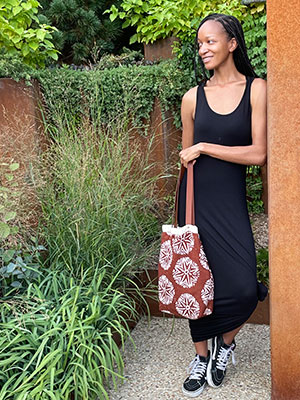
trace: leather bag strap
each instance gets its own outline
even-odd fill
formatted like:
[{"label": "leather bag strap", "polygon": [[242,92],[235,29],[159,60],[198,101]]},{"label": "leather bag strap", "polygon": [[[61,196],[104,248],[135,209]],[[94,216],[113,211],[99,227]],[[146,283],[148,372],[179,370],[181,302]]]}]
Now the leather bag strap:
[{"label": "leather bag strap", "polygon": [[[187,175],[186,198],[186,205],[185,222],[186,226],[188,224],[195,225],[194,197],[194,188],[193,167],[196,160],[191,160],[193,161],[188,162],[187,171]],[[175,196],[175,208],[173,218],[173,226],[177,228],[178,222],[178,213],[179,191],[180,185],[183,178],[184,174],[186,168],[181,164],[181,167],[177,181],[176,191]]]}]

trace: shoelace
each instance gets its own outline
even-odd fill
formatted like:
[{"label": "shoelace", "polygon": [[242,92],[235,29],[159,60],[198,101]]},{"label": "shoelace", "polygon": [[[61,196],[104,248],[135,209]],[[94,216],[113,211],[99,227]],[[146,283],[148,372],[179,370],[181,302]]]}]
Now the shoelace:
[{"label": "shoelace", "polygon": [[234,354],[234,345],[233,345],[227,349],[223,347],[221,347],[219,353],[217,357],[217,361],[216,365],[217,369],[219,369],[225,371],[226,368],[229,360],[230,354],[232,357],[232,364],[236,366],[236,362]]},{"label": "shoelace", "polygon": [[207,366],[207,363],[203,361],[200,361],[198,357],[196,356],[194,360],[192,361],[187,369],[188,374],[190,372],[189,378],[192,379],[200,379],[205,375]]}]

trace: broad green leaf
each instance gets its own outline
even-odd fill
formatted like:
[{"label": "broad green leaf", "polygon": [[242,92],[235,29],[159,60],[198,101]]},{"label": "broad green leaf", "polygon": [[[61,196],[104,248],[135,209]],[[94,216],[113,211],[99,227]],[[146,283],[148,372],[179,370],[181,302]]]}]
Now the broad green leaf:
[{"label": "broad green leaf", "polygon": [[17,226],[14,226],[10,228],[11,234],[15,234],[18,233],[19,229]]},{"label": "broad green leaf", "polygon": [[143,11],[147,13],[149,9],[149,7],[147,3],[145,1],[142,5],[142,7]]},{"label": "broad green leaf", "polygon": [[9,212],[4,215],[4,221],[7,222],[15,218],[16,216],[16,212],[12,212],[14,211],[10,212]]},{"label": "broad green leaf", "polygon": [[130,44],[132,44],[136,42],[137,40],[137,36],[135,33],[132,37],[131,35],[130,42]]},{"label": "broad green leaf", "polygon": [[25,43],[21,48],[22,54],[24,57],[28,55],[30,51],[29,48],[28,44]]},{"label": "broad green leaf", "polygon": [[13,281],[11,284],[12,287],[18,288],[22,287],[22,283],[18,281]]},{"label": "broad green leaf", "polygon": [[15,269],[16,268],[16,264],[12,263],[9,263],[7,266],[6,271],[7,269],[7,273],[11,274]]},{"label": "broad green leaf", "polygon": [[0,239],[4,239],[8,237],[10,233],[10,228],[6,223],[2,222],[0,222]]},{"label": "broad green leaf", "polygon": [[40,29],[38,29],[36,33],[37,37],[39,40],[43,41],[46,35],[46,32],[44,30]]},{"label": "broad green leaf", "polygon": [[22,39],[20,35],[19,37],[15,36],[17,37],[12,38],[12,42],[15,44],[21,41]]},{"label": "broad green leaf", "polygon": [[35,51],[38,49],[39,45],[39,43],[35,41],[31,41],[33,42],[28,42],[29,47],[33,49]]},{"label": "broad green leaf", "polygon": [[133,26],[134,25],[139,21],[140,17],[139,15],[134,15],[131,19],[131,25]]},{"label": "broad green leaf", "polygon": [[122,28],[125,28],[129,26],[130,24],[130,20],[128,19],[122,24]]},{"label": "broad green leaf", "polygon": [[58,60],[58,56],[57,52],[53,51],[55,50],[49,50],[47,54],[52,58],[55,60]]},{"label": "broad green leaf", "polygon": [[260,4],[257,8],[257,10],[256,8],[257,12],[260,12],[264,10],[265,6],[264,4]]},{"label": "broad green leaf", "polygon": [[112,23],[115,19],[116,19],[118,15],[116,14],[110,14],[110,17],[109,18]]},{"label": "broad green leaf", "polygon": [[14,176],[11,174],[5,174],[5,178],[6,178],[8,182],[9,180],[9,182],[13,180]]},{"label": "broad green leaf", "polygon": [[15,250],[11,249],[9,249],[5,251],[2,256],[3,262],[7,263],[11,261],[11,260],[15,254]]},{"label": "broad green leaf", "polygon": [[22,9],[22,7],[20,6],[15,6],[17,7],[13,7],[12,12],[13,10],[13,14],[14,16],[18,14]]},{"label": "broad green leaf", "polygon": [[21,4],[24,10],[29,11],[32,7],[32,5],[28,3],[22,2]]},{"label": "broad green leaf", "polygon": [[6,5],[10,5],[16,7],[14,6],[18,6],[19,3],[18,0],[6,0]]},{"label": "broad green leaf", "polygon": [[14,163],[9,166],[9,167],[11,171],[14,171],[18,169],[19,167],[19,163]]}]

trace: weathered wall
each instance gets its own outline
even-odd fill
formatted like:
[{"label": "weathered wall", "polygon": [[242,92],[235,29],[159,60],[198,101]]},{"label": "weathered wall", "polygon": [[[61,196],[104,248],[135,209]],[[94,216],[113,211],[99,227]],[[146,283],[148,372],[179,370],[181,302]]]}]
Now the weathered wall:
[{"label": "weathered wall", "polygon": [[146,60],[152,61],[160,59],[166,59],[173,58],[174,56],[172,49],[173,42],[177,39],[174,37],[168,37],[170,38],[162,39],[158,40],[152,44],[144,44],[144,56]]},{"label": "weathered wall", "polygon": [[272,383],[272,400],[300,400],[300,395],[300,289],[300,236],[299,232],[300,216],[300,112],[299,102],[300,70],[299,64],[300,50],[298,44],[300,36],[300,0],[272,0],[267,3],[267,26],[268,92],[268,171],[269,193],[269,238],[270,260],[270,282],[271,304],[270,313],[271,325]]},{"label": "weathered wall", "polygon": [[35,197],[35,191],[32,184],[31,173],[31,164],[35,162],[37,155],[46,147],[46,142],[41,121],[41,116],[38,104],[41,98],[39,91],[39,86],[37,82],[33,80],[33,86],[26,86],[24,82],[17,82],[8,78],[2,78],[0,82],[0,158],[1,162],[8,162],[12,161],[20,163],[20,168],[14,173],[16,181],[22,194],[19,201],[18,208],[19,222],[25,227],[33,227],[37,225],[38,203]]}]

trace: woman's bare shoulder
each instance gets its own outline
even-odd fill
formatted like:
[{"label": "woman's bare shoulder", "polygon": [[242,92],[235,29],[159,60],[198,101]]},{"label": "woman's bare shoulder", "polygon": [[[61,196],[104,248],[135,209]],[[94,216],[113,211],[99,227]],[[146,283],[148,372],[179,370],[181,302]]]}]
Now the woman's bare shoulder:
[{"label": "woman's bare shoulder", "polygon": [[193,101],[195,98],[197,91],[198,86],[195,86],[190,89],[183,95],[182,99],[185,101],[190,102],[188,101]]},{"label": "woman's bare shoulder", "polygon": [[195,112],[197,97],[197,90],[198,86],[195,86],[187,91],[183,96],[182,99],[182,112],[187,113],[186,115],[190,115],[190,116],[193,120],[195,116]]},{"label": "woman's bare shoulder", "polygon": [[262,91],[266,90],[267,86],[267,81],[265,79],[261,78],[254,78],[252,85],[253,91]]},{"label": "woman's bare shoulder", "polygon": [[254,104],[255,101],[256,103],[258,99],[266,98],[267,88],[267,82],[265,79],[261,78],[254,78],[251,89],[251,99],[252,99],[251,103]]}]

